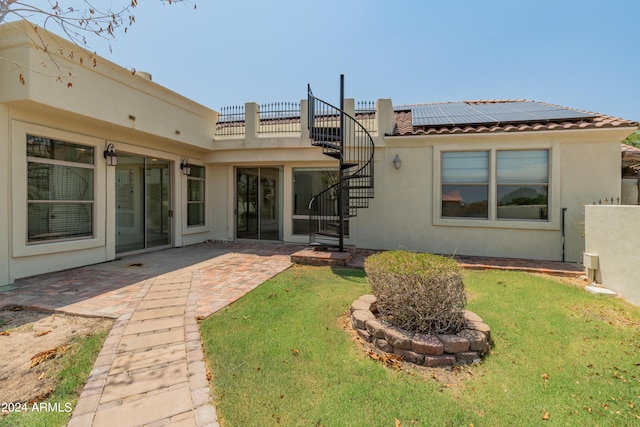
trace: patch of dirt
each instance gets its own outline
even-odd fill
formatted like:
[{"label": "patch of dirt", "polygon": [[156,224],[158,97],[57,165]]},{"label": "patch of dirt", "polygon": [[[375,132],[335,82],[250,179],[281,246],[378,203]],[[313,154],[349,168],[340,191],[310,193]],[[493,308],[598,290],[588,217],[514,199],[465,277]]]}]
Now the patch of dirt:
[{"label": "patch of dirt", "polygon": [[54,373],[55,361],[70,348],[70,344],[73,339],[111,328],[114,320],[101,318],[90,318],[22,309],[18,307],[0,309],[0,381],[0,402],[14,402],[29,403],[45,399],[55,387],[56,383]]},{"label": "patch of dirt", "polygon": [[587,280],[586,276],[562,276],[550,275],[542,273],[530,273],[533,275],[540,277],[557,281],[563,283],[572,285],[578,287],[583,288],[591,284],[591,282]]},{"label": "patch of dirt", "polygon": [[460,386],[463,381],[474,376],[474,371],[467,366],[439,367],[429,367],[417,365],[409,362],[405,362],[401,357],[381,351],[371,344],[362,339],[351,325],[350,314],[347,310],[339,319],[340,325],[359,349],[368,357],[382,363],[388,368],[393,370],[406,372],[407,374],[419,377],[425,380],[435,380],[439,382],[441,387],[452,388]]}]

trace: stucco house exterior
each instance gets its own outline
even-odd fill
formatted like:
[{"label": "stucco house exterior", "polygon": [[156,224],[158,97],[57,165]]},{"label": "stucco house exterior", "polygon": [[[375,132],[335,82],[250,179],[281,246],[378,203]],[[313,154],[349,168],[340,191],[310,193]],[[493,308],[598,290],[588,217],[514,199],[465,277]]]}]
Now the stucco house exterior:
[{"label": "stucco house exterior", "polygon": [[[234,114],[222,115],[153,82],[147,75],[135,74],[98,56],[80,63],[77,46],[41,30],[40,35],[56,48],[46,53],[34,46],[32,28],[26,22],[0,26],[0,88],[0,286],[23,277],[112,260],[123,254],[188,245],[210,240],[234,241],[243,239],[308,244],[308,205],[313,195],[330,186],[339,170],[337,161],[313,143],[309,128],[309,103],[304,99],[291,111],[268,111],[255,103],[247,103]],[[363,110],[355,100],[346,99],[343,109],[369,131],[374,147],[372,178],[373,189],[364,208],[348,220],[346,244],[369,249],[405,249],[438,253],[575,261],[581,261],[584,248],[584,204],[604,197],[621,196],[621,141],[638,127],[637,122],[530,101],[496,100],[394,107],[390,99],[380,99]],[[515,115],[502,119],[451,120],[451,108],[471,109],[477,115],[491,107],[510,109]],[[43,73],[41,64],[51,64],[51,54],[60,68],[74,75],[71,88]],[[551,111],[552,118],[531,119],[530,115],[518,115],[524,108]],[[440,109],[448,111],[443,115],[427,113]]]}]

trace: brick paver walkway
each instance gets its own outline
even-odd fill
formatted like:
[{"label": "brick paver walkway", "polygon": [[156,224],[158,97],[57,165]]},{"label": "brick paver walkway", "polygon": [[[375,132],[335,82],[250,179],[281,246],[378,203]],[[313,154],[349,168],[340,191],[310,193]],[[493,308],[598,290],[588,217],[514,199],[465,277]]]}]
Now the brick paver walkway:
[{"label": "brick paver walkway", "polygon": [[455,256],[455,258],[462,267],[466,269],[477,270],[499,269],[501,270],[516,271],[547,274],[559,276],[579,277],[585,273],[584,266],[575,263],[556,261],[533,260],[513,258],[479,257],[477,256]]},{"label": "brick paver walkway", "polygon": [[[205,317],[228,305],[273,276],[291,265],[290,256],[301,248],[293,245],[245,243],[204,244],[125,257],[116,261],[18,280],[11,290],[0,293],[2,306],[19,305],[25,307],[89,316],[111,317],[116,321],[96,361],[68,426],[73,427],[98,426],[218,426],[215,409],[212,404],[197,321],[197,317]],[[577,275],[581,267],[571,264],[494,258],[456,257],[467,268],[501,268],[548,272],[554,271]],[[351,264],[361,267],[364,257],[374,251],[358,251]]]},{"label": "brick paver walkway", "polygon": [[290,266],[290,254],[300,248],[295,246],[272,244],[205,244],[128,257],[116,261],[16,281],[16,289],[1,294],[3,306],[14,305],[76,314],[109,317],[117,319],[101,350],[68,425],[72,427],[105,426],[218,426],[217,417],[211,398],[197,321],[197,316],[207,316],[236,300],[268,279]]}]

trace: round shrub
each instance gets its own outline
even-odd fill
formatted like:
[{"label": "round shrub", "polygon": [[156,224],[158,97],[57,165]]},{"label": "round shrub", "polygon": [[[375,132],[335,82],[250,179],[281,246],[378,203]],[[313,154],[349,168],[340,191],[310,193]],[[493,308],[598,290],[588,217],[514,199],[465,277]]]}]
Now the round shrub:
[{"label": "round shrub", "polygon": [[452,259],[425,253],[415,253],[404,251],[387,251],[370,256],[365,261],[365,269],[374,294],[377,298],[377,308],[381,318],[396,326],[406,330],[428,334],[456,334],[464,326],[464,310],[466,299],[461,267]]}]

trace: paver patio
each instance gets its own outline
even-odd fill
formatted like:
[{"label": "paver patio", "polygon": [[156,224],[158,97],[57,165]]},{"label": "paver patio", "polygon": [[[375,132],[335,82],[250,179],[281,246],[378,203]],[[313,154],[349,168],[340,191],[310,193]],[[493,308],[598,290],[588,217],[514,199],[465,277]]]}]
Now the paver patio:
[{"label": "paver patio", "polygon": [[14,289],[1,294],[2,306],[14,305],[88,316],[99,316],[117,319],[104,344],[73,413],[69,426],[159,426],[163,425],[186,426],[218,426],[216,412],[212,404],[197,319],[211,314],[236,300],[268,279],[290,266],[290,254],[300,248],[296,246],[271,244],[233,244],[215,243],[130,256],[111,262],[19,280]]},{"label": "paver patio", "polygon": [[[212,403],[197,319],[211,314],[226,306],[291,265],[290,257],[301,248],[293,245],[250,243],[216,243],[198,245],[124,257],[115,261],[20,280],[14,285],[15,289],[0,293],[2,306],[13,305],[80,315],[109,317],[117,319],[101,350],[71,418],[69,427],[86,426],[218,426],[215,409]],[[577,265],[559,263],[551,264],[519,260],[518,267],[533,271],[554,268],[560,271],[580,272]],[[482,258],[460,260],[482,267],[513,265],[514,261]],[[372,252],[363,250],[354,262],[361,264],[363,256]]]}]

